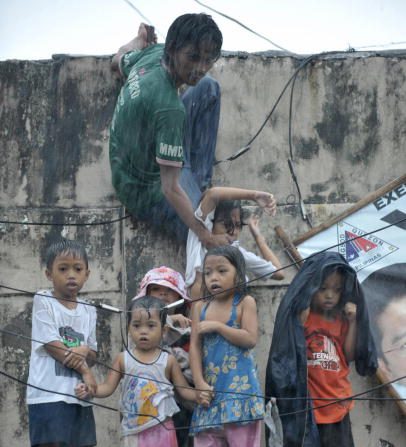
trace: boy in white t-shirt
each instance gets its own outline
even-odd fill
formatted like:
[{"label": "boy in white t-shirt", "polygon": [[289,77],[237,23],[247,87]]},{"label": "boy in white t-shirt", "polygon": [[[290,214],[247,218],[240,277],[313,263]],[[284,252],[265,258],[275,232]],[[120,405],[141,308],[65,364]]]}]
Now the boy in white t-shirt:
[{"label": "boy in white t-shirt", "polygon": [[97,386],[88,368],[95,363],[97,346],[96,339],[96,309],[78,300],[78,294],[89,276],[88,259],[84,247],[76,241],[63,239],[49,246],[46,257],[46,276],[53,284],[53,290],[40,290],[34,297],[32,317],[32,343],[28,383],[27,396],[30,438],[31,446],[61,447],[67,445],[71,447],[92,446],[96,445],[95,424],[92,407],[89,403],[74,398],[74,387],[83,380],[91,390]]},{"label": "boy in white t-shirt", "polygon": [[[260,231],[257,217],[251,216],[247,223],[243,223],[243,213],[240,200],[249,200],[255,202],[267,215],[274,216],[276,212],[276,202],[272,194],[267,192],[229,187],[212,187],[205,192],[199,205],[195,212],[195,216],[213,235],[228,235],[231,244],[237,247],[243,255],[247,271],[256,277],[271,277],[279,281],[284,278],[283,272],[279,271],[281,264],[278,258],[269,246]],[[201,290],[203,260],[207,251],[193,231],[189,230],[186,253],[187,257],[185,280],[186,285],[189,289],[192,300],[199,298]],[[239,236],[243,225],[248,225],[251,234],[262,256],[260,256],[245,249],[239,243]]]}]

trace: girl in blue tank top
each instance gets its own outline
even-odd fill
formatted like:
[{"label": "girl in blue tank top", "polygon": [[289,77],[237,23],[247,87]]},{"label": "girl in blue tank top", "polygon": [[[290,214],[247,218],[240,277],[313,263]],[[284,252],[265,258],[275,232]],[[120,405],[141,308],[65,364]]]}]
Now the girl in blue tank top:
[{"label": "girl in blue tank top", "polygon": [[227,446],[255,447],[260,445],[261,421],[264,415],[264,403],[251,350],[256,345],[258,328],[256,302],[252,297],[246,294],[244,258],[238,249],[232,246],[224,246],[209,250],[204,260],[202,295],[209,298],[195,302],[192,312],[192,329],[190,353],[191,366],[199,403],[194,410],[190,432],[194,437],[194,447],[229,445]]}]

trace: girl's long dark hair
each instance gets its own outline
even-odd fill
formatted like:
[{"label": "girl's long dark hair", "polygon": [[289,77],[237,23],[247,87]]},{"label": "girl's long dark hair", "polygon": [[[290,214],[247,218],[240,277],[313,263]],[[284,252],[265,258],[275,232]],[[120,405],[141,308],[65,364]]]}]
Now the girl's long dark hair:
[{"label": "girl's long dark hair", "polygon": [[245,262],[244,258],[239,249],[230,245],[222,246],[209,249],[205,256],[203,264],[203,271],[202,292],[203,296],[209,296],[210,294],[206,286],[204,276],[204,267],[207,257],[212,256],[219,256],[224,257],[235,267],[236,271],[235,286],[236,284],[235,290],[243,297],[247,294],[246,277],[246,269]]}]

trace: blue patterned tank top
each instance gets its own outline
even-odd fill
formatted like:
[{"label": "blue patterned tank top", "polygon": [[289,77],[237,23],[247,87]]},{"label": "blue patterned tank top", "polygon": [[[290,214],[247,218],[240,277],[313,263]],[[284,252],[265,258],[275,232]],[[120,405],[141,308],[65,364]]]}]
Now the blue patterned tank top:
[{"label": "blue patterned tank top", "polygon": [[[233,344],[217,333],[205,334],[202,339],[202,352],[203,374],[207,383],[214,387],[215,395],[208,409],[198,404],[195,408],[192,419],[190,433],[195,434],[201,431],[214,428],[222,428],[224,423],[243,423],[263,419],[264,413],[264,403],[260,386],[257,376],[256,366],[250,349],[243,348]],[[226,324],[231,327],[239,328],[237,321],[237,307],[241,300],[240,295],[236,294],[233,298],[232,308],[230,318]],[[209,303],[203,307],[200,317],[201,321],[205,320]],[[227,393],[220,392],[225,390]]]}]

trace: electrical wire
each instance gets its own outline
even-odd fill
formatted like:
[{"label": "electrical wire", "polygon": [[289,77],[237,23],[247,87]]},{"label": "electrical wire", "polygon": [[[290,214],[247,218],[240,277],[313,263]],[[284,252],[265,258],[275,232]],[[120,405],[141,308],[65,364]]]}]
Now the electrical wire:
[{"label": "electrical wire", "polygon": [[[406,221],[406,217],[405,217],[387,225],[370,231],[333,245],[311,254],[300,261],[294,261],[272,272],[273,274],[291,267],[297,266],[319,254],[361,238],[383,231],[393,226],[397,226],[401,223]],[[118,309],[108,305],[88,303],[86,302],[80,301],[81,304],[91,306],[116,313],[126,313],[130,311],[123,309]],[[232,290],[236,287],[243,285],[248,285],[256,281],[269,277],[269,274],[264,274],[238,284],[232,288],[222,291],[222,293]],[[3,288],[16,291],[33,296],[37,293],[0,284],[0,288]],[[209,294],[189,301],[194,302],[213,298],[217,294]],[[45,296],[49,298],[57,299],[56,297],[43,294],[38,294],[41,296]]]},{"label": "electrical wire", "polygon": [[[147,379],[155,383],[167,385],[167,382],[156,379],[135,374],[127,373],[117,369],[112,366],[100,361],[96,359],[94,363],[107,369],[116,372],[125,376],[142,379]],[[351,397],[355,400],[406,400],[402,398],[359,398],[359,396],[376,390],[400,380],[403,380],[406,376],[402,376],[392,381],[381,384],[375,388],[369,389]],[[255,397],[270,400],[275,396],[269,396],[262,394],[250,393],[239,391],[228,391],[216,389],[213,392],[221,394],[226,394],[250,397]],[[18,333],[5,329],[0,328],[0,333],[1,333],[25,340],[45,345],[49,343]],[[317,401],[336,401],[338,398],[318,397],[308,397],[279,397],[278,400],[294,400]],[[191,389],[197,391],[206,391],[190,386],[174,385],[175,388]],[[69,348],[57,346],[53,346],[54,349],[65,351],[69,351]],[[126,351],[132,355],[125,340],[122,339]],[[75,354],[86,360],[86,355],[78,353]],[[132,356],[137,362],[145,364],[138,359]],[[120,327],[122,335],[123,334],[122,327]],[[239,399],[237,397],[229,400]],[[351,398],[345,398],[344,401]]]},{"label": "electrical wire", "polygon": [[357,46],[353,47],[351,46],[349,47],[353,49],[356,51],[366,48],[375,48],[388,46],[395,45],[402,45],[406,44],[406,41],[402,41],[398,42],[391,42],[383,44],[377,44],[369,45]]},{"label": "electrical wire", "polygon": [[230,156],[222,160],[215,161],[214,166],[224,162],[229,161],[233,161],[249,151],[251,148],[252,143],[253,143],[262,131],[274,112],[279,103],[290,84],[295,78],[301,69],[302,69],[310,62],[314,59],[318,57],[327,53],[318,54],[312,55],[304,59],[298,66],[293,74],[289,79],[283,88],[270,111],[261,125],[257,131],[251,139],[247,143],[247,144]]},{"label": "electrical wire", "polygon": [[17,288],[1,284],[0,283],[0,288],[2,288],[22,293],[28,295],[35,296],[35,295],[53,299],[62,301],[73,302],[87,306],[114,313],[120,313],[123,311],[107,304],[99,303],[92,303],[80,300],[74,300],[66,298],[59,298],[49,294],[37,292],[33,292],[22,289]]},{"label": "electrical wire", "polygon": [[[39,390],[45,392],[73,398],[93,405],[105,409],[116,412],[123,412],[122,410],[85,399],[80,398],[75,395],[56,391],[34,385],[20,379],[4,371],[0,370],[0,374],[22,385],[31,387]],[[343,401],[352,400],[361,395],[365,394],[374,390],[395,382],[396,381],[406,378],[406,376],[404,376],[395,380],[379,385],[378,386],[344,399],[337,399],[327,404],[313,408],[313,409],[320,408],[335,404]],[[190,428],[190,426],[177,427],[173,429],[166,427],[164,421],[160,421],[155,415],[136,413],[138,415],[155,419],[168,430],[178,430],[183,429],[185,430]],[[282,417],[299,414],[307,410],[299,410],[294,412],[284,413],[280,413],[279,416]],[[201,424],[199,425],[195,425],[194,428],[206,428],[219,426],[212,424]],[[239,423],[252,422],[255,420],[249,419],[244,420],[239,420]],[[406,399],[388,398],[384,400],[398,401],[399,400],[406,400]],[[365,400],[375,400],[372,398],[366,398]],[[226,422],[222,424],[225,425],[233,422]],[[263,418],[258,418],[257,420],[263,420]]]},{"label": "electrical wire", "polygon": [[40,222],[18,221],[0,220],[0,224],[20,225],[33,226],[74,226],[78,227],[83,226],[92,226],[107,225],[125,220],[131,216],[129,213],[116,219],[105,221],[88,222],[80,223],[55,222]]},{"label": "electrical wire", "polygon": [[293,145],[292,139],[293,103],[294,89],[296,81],[299,71],[295,72],[291,85],[291,91],[289,105],[288,133],[288,139],[289,147],[290,159],[288,159],[288,164],[292,179],[296,187],[297,192],[298,196],[299,207],[303,220],[307,222],[311,229],[313,226],[309,216],[306,211],[299,184],[296,175],[294,168]]},{"label": "electrical wire", "polygon": [[297,56],[297,54],[290,51],[280,46],[271,40],[264,36],[258,33],[241,22],[236,19],[221,12],[205,4],[198,0],[194,0],[195,2],[204,7],[218,14],[227,19],[236,23],[240,26],[257,36],[266,41],[277,48],[291,55]]},{"label": "electrical wire", "polygon": [[[122,0],[126,3],[140,15],[140,16],[148,25],[153,26],[153,23],[136,7],[131,1],[127,0]],[[164,38],[164,35],[154,26],[156,33],[160,35],[160,37]]]}]

